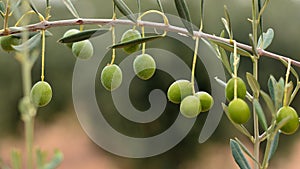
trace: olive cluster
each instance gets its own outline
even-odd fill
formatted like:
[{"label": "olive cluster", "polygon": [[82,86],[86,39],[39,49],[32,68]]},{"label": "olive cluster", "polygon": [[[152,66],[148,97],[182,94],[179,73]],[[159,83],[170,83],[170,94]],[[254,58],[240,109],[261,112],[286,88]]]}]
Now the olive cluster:
[{"label": "olive cluster", "polygon": [[194,94],[193,91],[193,86],[191,82],[187,80],[177,80],[171,84],[168,90],[167,95],[168,99],[173,103],[178,104],[180,104],[180,111],[182,115],[188,118],[192,118],[197,116],[200,112],[205,112],[209,110],[210,110],[214,103],[213,97],[209,94],[207,92],[201,91],[198,92]]},{"label": "olive cluster", "polygon": [[[138,77],[143,80],[147,80],[151,78],[154,74],[156,69],[156,65],[155,61],[152,56],[143,52],[143,54],[138,55],[134,60],[133,64],[133,68],[136,75]],[[107,64],[109,65],[105,66],[101,73],[101,82],[105,89],[109,90],[107,91],[112,91],[116,89],[121,85],[122,81],[122,71],[118,65],[114,64]],[[130,29],[123,33],[121,40],[121,44],[122,43],[134,40],[139,39],[141,38],[141,34],[138,30]],[[135,44],[124,47],[123,49],[126,53],[130,54],[135,52],[139,50],[141,46],[140,44]]]},{"label": "olive cluster", "polygon": [[[229,102],[228,109],[229,116],[232,121],[238,124],[241,124],[245,123],[249,120],[250,116],[250,110],[248,105],[244,100],[246,96],[246,90],[247,92],[246,86],[244,82],[241,78],[237,77],[236,78],[232,78],[228,81],[226,86],[225,93],[226,97]],[[237,96],[235,99],[234,95],[234,91],[235,81],[236,79]]]}]

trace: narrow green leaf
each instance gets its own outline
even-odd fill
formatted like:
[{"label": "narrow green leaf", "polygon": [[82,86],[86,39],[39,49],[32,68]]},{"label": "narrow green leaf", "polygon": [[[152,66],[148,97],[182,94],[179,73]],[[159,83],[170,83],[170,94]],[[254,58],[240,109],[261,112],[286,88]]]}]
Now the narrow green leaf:
[{"label": "narrow green leaf", "polygon": [[247,80],[250,87],[253,92],[253,94],[255,97],[259,97],[260,87],[259,83],[258,82],[255,78],[251,73],[247,72],[246,75]]},{"label": "narrow green leaf", "polygon": [[71,1],[72,0],[63,0],[63,1],[65,5],[74,17],[79,18],[79,15],[77,11]]},{"label": "narrow green leaf", "polygon": [[[231,51],[230,56],[230,64],[232,72],[234,72],[234,55]],[[239,61],[237,64],[237,70],[239,67],[240,63]],[[240,60],[240,56],[238,53],[237,57],[240,62]]]},{"label": "narrow green leaf", "polygon": [[32,1],[33,0],[29,0],[29,4],[32,10],[38,15],[39,15],[39,12]]},{"label": "narrow green leaf", "polygon": [[269,28],[266,33],[263,33],[260,37],[258,43],[258,47],[259,47],[263,49],[267,49],[265,48],[269,47],[273,40],[274,36],[274,30],[271,28]]},{"label": "narrow green leaf", "polygon": [[221,20],[223,24],[228,35],[230,36],[230,30],[229,25],[226,19],[225,18],[221,18]]},{"label": "narrow green leaf", "polygon": [[10,14],[14,13],[15,10],[18,9],[18,8],[21,4],[22,0],[19,0],[15,3],[13,3],[15,4],[11,7]]},{"label": "narrow green leaf", "polygon": [[251,169],[251,168],[241,149],[239,145],[236,141],[231,139],[230,141],[230,145],[233,157],[234,157],[236,163],[239,165],[240,169]]},{"label": "narrow green leaf", "polygon": [[21,156],[20,151],[16,150],[12,150],[11,154],[12,166],[13,169],[21,169],[22,165]]},{"label": "narrow green leaf", "polygon": [[275,99],[276,101],[275,96],[275,89],[274,89],[276,85],[277,81],[276,83],[276,80],[273,75],[270,75],[268,82],[268,87],[270,95],[274,103],[275,103]]},{"label": "narrow green leaf", "polygon": [[41,34],[37,34],[35,35],[22,44],[21,45],[13,46],[12,47],[16,50],[20,52],[27,50],[29,50],[29,51],[36,47],[40,42],[41,40]]},{"label": "narrow green leaf", "polygon": [[141,0],[137,0],[138,9],[139,13],[139,17],[141,13]]},{"label": "narrow green leaf", "polygon": [[45,163],[46,156],[45,152],[44,152],[39,149],[36,150],[37,164],[37,169],[43,169],[43,167]]},{"label": "narrow green leaf", "polygon": [[75,34],[69,35],[71,36],[64,37],[58,40],[58,42],[63,43],[72,43],[76,42],[81,41],[95,37],[100,36],[108,32],[110,30],[102,29],[88,29],[90,30],[85,30]]},{"label": "narrow green leaf", "polygon": [[3,1],[0,1],[0,11],[2,18],[4,16],[6,9],[6,7]]},{"label": "narrow green leaf", "polygon": [[258,116],[258,119],[261,126],[266,132],[267,130],[267,124],[265,115],[263,110],[260,104],[257,99],[254,99],[253,102],[254,107]]},{"label": "narrow green leaf", "polygon": [[233,71],[231,67],[229,62],[228,57],[225,50],[223,48],[219,47],[219,49],[221,60],[223,64],[229,73],[230,74],[232,74]]},{"label": "narrow green leaf", "polygon": [[274,104],[272,100],[268,94],[261,90],[260,93],[266,104],[269,110],[272,114],[273,117],[276,117],[276,112]]},{"label": "narrow green leaf", "polygon": [[280,134],[281,133],[277,132],[271,144],[271,148],[268,156],[268,161],[272,158],[276,151],[278,146]]},{"label": "narrow green leaf", "polygon": [[156,35],[154,36],[150,36],[146,37],[133,40],[124,42],[121,42],[109,47],[110,48],[114,49],[115,48],[125,48],[123,47],[134,45],[139,44],[150,41],[160,38],[161,38],[165,37],[161,35]]},{"label": "narrow green leaf", "polygon": [[[260,31],[261,36],[263,33],[263,16],[261,15],[259,19],[260,19],[259,25]],[[261,11],[262,9],[262,0],[259,0],[258,5],[258,11]]]},{"label": "narrow green leaf", "polygon": [[164,10],[162,5],[161,0],[157,0],[158,5],[160,9],[160,11],[164,13]]},{"label": "narrow green leaf", "polygon": [[235,140],[239,145],[243,151],[244,152],[256,163],[259,164],[259,163],[254,157],[243,143],[237,138],[235,138]]},{"label": "narrow green leaf", "polygon": [[[28,34],[29,38],[31,38],[37,34],[40,34],[40,32],[29,32],[29,36]],[[11,35],[12,36],[20,39],[21,37],[22,39],[22,33],[19,33]],[[46,37],[53,36],[53,35],[50,31],[46,30],[45,33],[45,35]]]},{"label": "narrow green leaf", "polygon": [[180,18],[181,18],[182,21],[186,29],[188,30],[189,34],[193,36],[194,32],[193,34],[193,27],[189,11],[187,4],[185,0],[174,0],[175,2],[176,8]]},{"label": "narrow green leaf", "polygon": [[284,87],[285,87],[283,78],[280,78],[275,87],[275,99],[276,97],[275,104],[275,105],[278,110],[281,106],[282,108],[283,102],[284,91]]},{"label": "narrow green leaf", "polygon": [[[210,39],[210,41],[216,44],[220,47],[221,47],[226,50],[232,52],[234,52],[234,47],[232,45],[216,40]],[[244,56],[252,57],[252,55],[248,52],[240,48],[237,48],[237,53]]]},{"label": "narrow green leaf", "polygon": [[49,0],[46,0],[46,7],[49,7],[50,5]]},{"label": "narrow green leaf", "polygon": [[[219,84],[225,88],[226,86],[226,82],[225,82],[217,77],[215,77],[215,79]],[[223,109],[226,108],[227,109],[225,105],[224,104],[225,108],[224,106]],[[225,110],[224,109],[224,111],[225,111]]]},{"label": "narrow green leaf", "polygon": [[292,81],[291,81],[285,86],[286,88],[286,99],[284,105],[289,105],[291,97],[291,95],[293,91],[294,86]]},{"label": "narrow green leaf", "polygon": [[62,152],[61,152],[57,150],[56,149],[54,156],[49,163],[45,165],[43,169],[54,169],[58,167],[62,161],[63,160],[63,156]]},{"label": "narrow green leaf", "polygon": [[230,17],[226,4],[224,7],[224,9],[225,17],[228,28],[227,32],[228,30],[228,34],[232,40],[233,36],[233,31],[232,30]]},{"label": "narrow green leaf", "polygon": [[116,5],[120,12],[129,19],[134,22],[136,22],[136,19],[134,15],[133,14],[133,13],[129,8],[124,2],[123,0],[113,0],[115,5]]},{"label": "narrow green leaf", "polygon": [[[294,69],[291,65],[290,70],[295,78],[296,78],[297,82],[299,81],[299,77],[298,74],[295,69]],[[283,63],[284,66],[288,68],[288,62],[282,59],[279,60]]]}]

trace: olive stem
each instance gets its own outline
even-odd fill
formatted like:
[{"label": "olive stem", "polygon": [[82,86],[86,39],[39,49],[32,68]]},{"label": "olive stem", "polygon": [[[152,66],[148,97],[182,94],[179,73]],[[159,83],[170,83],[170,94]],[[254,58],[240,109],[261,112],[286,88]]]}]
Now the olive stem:
[{"label": "olive stem", "polygon": [[[253,103],[253,115],[254,131],[254,156],[257,161],[259,161],[259,157],[260,143],[259,129],[258,118],[254,105]],[[255,79],[257,80],[258,78],[258,61],[256,57],[253,61],[253,74]],[[255,169],[259,169],[260,166],[259,165],[255,163],[254,166],[255,164]],[[258,99],[257,97],[256,99]]]},{"label": "olive stem", "polygon": [[191,81],[193,94],[195,94],[195,71],[197,58],[198,54],[199,43],[199,39],[200,38],[196,37],[195,42],[195,47],[193,59],[192,65],[191,76]]},{"label": "olive stem", "polygon": [[[145,41],[143,44],[142,42],[142,53],[144,56],[145,53],[146,45]],[[142,38],[146,37],[145,36],[145,28],[143,25],[141,28],[142,34]]]},{"label": "olive stem", "polygon": [[44,74],[45,66],[45,42],[46,44],[45,37],[45,30],[42,30],[42,58],[41,73],[41,81],[44,81],[45,74],[44,76],[45,72]]},{"label": "olive stem", "polygon": [[237,67],[239,60],[238,62],[237,51],[236,41],[235,40],[233,41],[234,45],[234,64],[233,62],[234,68],[234,99],[237,99],[237,79],[238,81],[237,76],[238,78],[237,73]]},{"label": "olive stem", "polygon": [[[116,43],[115,28],[115,26],[113,25],[111,26],[112,36],[112,42],[114,46]],[[111,65],[114,64],[115,59],[116,55],[116,49],[112,49],[112,54],[111,63],[110,63]],[[116,18],[116,14],[114,1],[112,1],[113,7],[113,15],[112,19],[115,20]]]}]

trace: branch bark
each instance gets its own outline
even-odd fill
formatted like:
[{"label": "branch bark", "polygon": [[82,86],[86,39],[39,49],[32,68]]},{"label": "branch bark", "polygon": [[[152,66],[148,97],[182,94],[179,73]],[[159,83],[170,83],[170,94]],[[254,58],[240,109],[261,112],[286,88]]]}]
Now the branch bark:
[{"label": "branch bark", "polygon": [[[11,27],[8,31],[0,30],[0,36],[4,36],[10,34],[16,34],[21,32],[25,29],[32,32],[41,30],[45,30],[50,28],[57,27],[77,25],[131,25],[135,25],[135,23],[129,20],[114,19],[88,19],[81,18],[77,19],[62,20],[54,21],[44,21],[37,23],[25,26],[26,27]],[[165,31],[179,33],[188,36],[188,31],[184,28],[179,27],[171,25],[166,25],[163,23],[152,22],[146,21],[137,21],[138,26],[143,26],[163,30]],[[229,44],[230,44],[230,40],[228,39],[209,34],[207,33],[195,31],[193,35],[200,38],[216,40]],[[283,59],[283,60],[287,61],[291,58],[274,53],[265,50],[260,48],[257,49],[259,55],[279,60]],[[237,47],[241,48],[250,52],[252,52],[252,47],[246,44],[241,43],[237,41]],[[296,60],[291,59],[291,63],[295,66],[300,67],[300,62]]]}]

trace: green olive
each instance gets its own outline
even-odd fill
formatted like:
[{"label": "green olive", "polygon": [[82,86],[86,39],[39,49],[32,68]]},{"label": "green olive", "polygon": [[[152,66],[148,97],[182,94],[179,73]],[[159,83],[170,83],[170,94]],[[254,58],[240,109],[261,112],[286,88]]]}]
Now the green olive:
[{"label": "green olive", "polygon": [[134,71],[139,78],[143,80],[147,80],[151,78],[154,74],[156,69],[156,65],[155,61],[150,55],[146,54],[141,54],[136,57],[133,63],[133,65]]},{"label": "green olive", "polygon": [[281,108],[280,108],[277,113],[277,117],[276,120],[277,124],[281,122],[284,119],[289,117],[288,121],[287,122],[284,126],[280,128],[281,132],[288,135],[292,134],[296,132],[299,126],[299,118],[297,113],[295,109],[289,106],[285,106]]},{"label": "green olive", "polygon": [[15,49],[11,46],[15,46],[20,44],[21,42],[22,41],[18,38],[10,35],[11,36],[7,36],[1,37],[1,46],[4,51],[9,52],[15,51]]},{"label": "green olive", "polygon": [[242,124],[247,122],[249,120],[250,116],[250,110],[247,103],[243,100],[239,98],[232,100],[229,104],[228,109],[228,113],[230,117],[230,119],[234,122],[238,124]]},{"label": "green olive", "polygon": [[[246,91],[246,86],[244,82],[241,78],[237,77],[237,98],[245,99],[246,93],[247,89]],[[235,82],[234,78],[231,78],[227,83],[225,91],[226,91],[226,99],[227,97],[228,101],[230,101],[234,99],[234,84]]]},{"label": "green olive", "polygon": [[214,103],[213,97],[208,93],[203,91],[199,92],[198,92],[194,95],[196,96],[199,98],[201,105],[201,107],[202,111],[200,112],[205,112],[209,110],[210,110]]},{"label": "green olive", "polygon": [[48,82],[43,81],[39,81],[32,87],[30,95],[31,100],[35,106],[40,107],[46,106],[51,100],[52,98],[52,89]]},{"label": "green olive", "polygon": [[[121,40],[122,43],[125,42],[141,38],[141,35],[139,31],[137,30],[130,29],[128,30],[127,31],[123,33]],[[123,48],[123,49],[125,52],[130,54],[135,52],[139,50],[141,45],[139,44],[135,44],[137,45],[130,45],[126,47]]]},{"label": "green olive", "polygon": [[[63,37],[67,37],[75,34],[81,32],[77,29],[71,29],[67,31],[66,31],[63,36]],[[73,43],[66,43],[66,46],[70,48],[72,48]]]},{"label": "green olive", "polygon": [[108,65],[102,70],[101,75],[101,82],[105,89],[109,90],[107,91],[112,91],[116,89],[121,85],[122,79],[122,72],[118,65],[112,64],[114,65]]},{"label": "green olive", "polygon": [[168,89],[167,96],[170,101],[176,104],[178,104],[186,97],[193,94],[193,90],[191,82],[187,80],[178,80],[174,82],[173,82]]},{"label": "green olive", "polygon": [[88,40],[86,40],[82,41],[73,43],[72,48],[72,52],[74,56],[80,59],[84,59],[84,60],[88,59],[92,57],[94,53],[93,51],[93,47],[92,43]]},{"label": "green olive", "polygon": [[198,98],[198,97],[190,95],[190,96],[185,97],[182,101],[180,105],[180,111],[182,115],[188,118],[192,118],[197,116],[201,111],[201,104],[199,99]]}]

